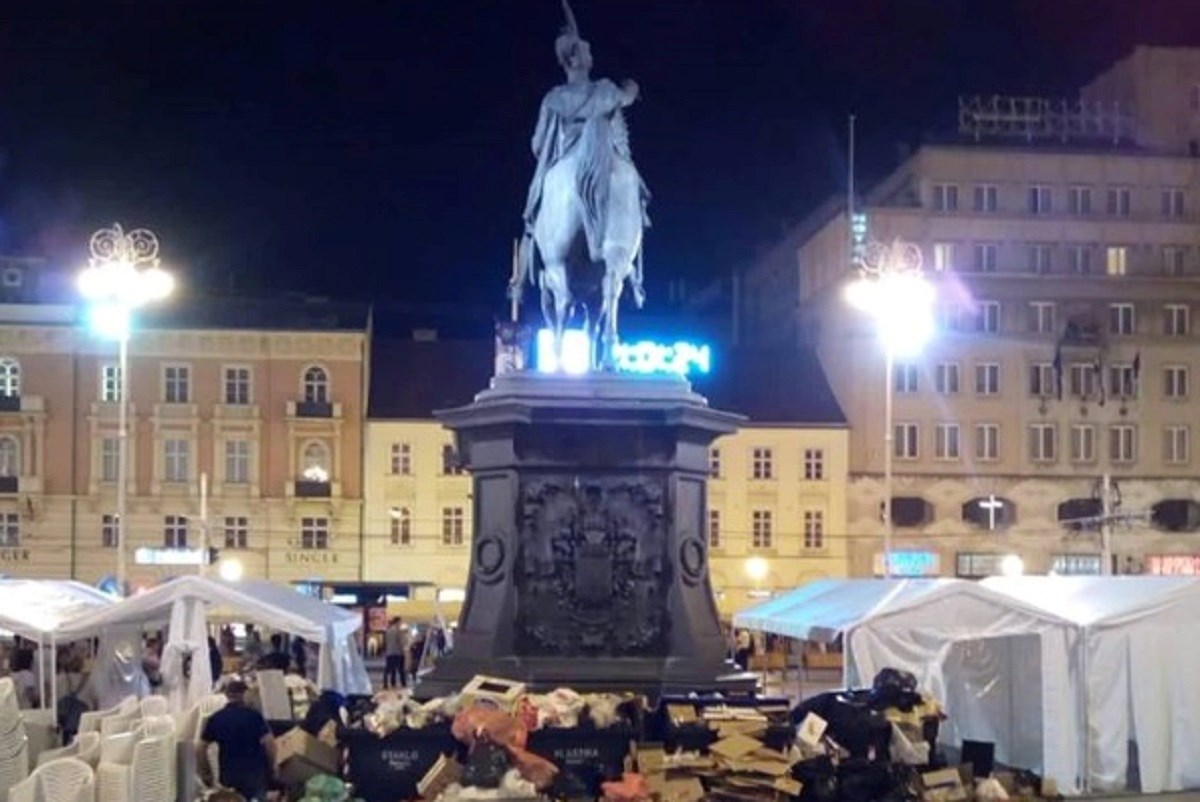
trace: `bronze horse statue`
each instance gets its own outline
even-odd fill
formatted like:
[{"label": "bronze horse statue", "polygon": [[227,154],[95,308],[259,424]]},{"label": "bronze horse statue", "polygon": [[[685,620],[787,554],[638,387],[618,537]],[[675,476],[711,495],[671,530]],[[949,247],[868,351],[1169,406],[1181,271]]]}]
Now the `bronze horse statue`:
[{"label": "bronze horse statue", "polygon": [[[519,303],[525,280],[539,287],[543,316],[554,334],[555,355],[561,359],[562,335],[573,315],[582,312],[591,345],[591,368],[612,369],[615,365],[619,304],[625,281],[629,281],[637,307],[643,304],[642,235],[649,222],[645,209],[650,195],[632,160],[623,110],[638,98],[638,84],[627,80],[621,87],[606,79],[590,79],[592,60],[589,43],[582,39],[567,0],[562,0],[568,24],[554,45],[557,57],[567,76],[567,82],[549,91],[542,103],[531,145],[538,163],[525,207],[525,232],[518,259],[518,269],[509,287],[510,296]],[[541,258],[538,271],[534,249]]]}]

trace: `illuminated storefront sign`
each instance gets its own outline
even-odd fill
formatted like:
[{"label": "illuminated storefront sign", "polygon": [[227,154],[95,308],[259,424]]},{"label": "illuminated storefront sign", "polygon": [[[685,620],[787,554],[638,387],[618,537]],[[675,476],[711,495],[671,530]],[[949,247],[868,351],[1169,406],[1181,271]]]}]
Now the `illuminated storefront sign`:
[{"label": "illuminated storefront sign", "polygon": [[141,565],[178,566],[198,566],[204,564],[204,551],[200,549],[174,549],[142,547],[135,550],[135,563]]},{"label": "illuminated storefront sign", "polygon": [[[618,370],[629,373],[650,374],[663,373],[685,375],[710,372],[712,359],[710,347],[681,341],[669,344],[646,340],[621,344],[616,347],[615,356]],[[574,375],[587,373],[590,362],[590,343],[585,331],[574,329],[565,331],[563,335],[561,364],[555,353],[553,332],[543,328],[537,335],[535,364],[538,372],[549,373],[561,372]]]},{"label": "illuminated storefront sign", "polygon": [[[926,551],[892,551],[891,556],[891,567],[890,576],[895,577],[909,577],[940,576],[940,558],[937,553]],[[876,576],[884,576],[884,553],[875,553],[874,558],[874,572]]]},{"label": "illuminated storefront sign", "polygon": [[1200,555],[1149,555],[1144,559],[1147,573],[1155,575],[1200,576]]}]

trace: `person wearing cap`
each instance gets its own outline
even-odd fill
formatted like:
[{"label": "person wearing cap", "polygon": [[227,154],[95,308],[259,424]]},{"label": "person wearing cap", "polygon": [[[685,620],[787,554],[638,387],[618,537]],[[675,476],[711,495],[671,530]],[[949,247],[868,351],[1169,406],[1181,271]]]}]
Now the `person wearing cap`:
[{"label": "person wearing cap", "polygon": [[208,785],[212,785],[212,771],[208,759],[208,748],[212,743],[218,746],[219,779],[222,786],[235,790],[249,802],[265,802],[267,791],[275,774],[276,758],[276,744],[268,724],[263,715],[245,703],[247,685],[238,679],[226,684],[227,705],[207,720],[197,746],[197,768],[201,777]]}]

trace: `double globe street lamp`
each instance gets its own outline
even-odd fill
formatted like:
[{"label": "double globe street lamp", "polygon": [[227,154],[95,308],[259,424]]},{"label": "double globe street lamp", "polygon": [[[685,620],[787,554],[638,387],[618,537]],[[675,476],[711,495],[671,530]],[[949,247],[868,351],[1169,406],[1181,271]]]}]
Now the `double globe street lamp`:
[{"label": "double globe street lamp", "polygon": [[933,334],[935,291],[922,274],[922,255],[918,246],[898,238],[887,244],[874,242],[867,246],[857,266],[859,276],[846,287],[846,297],[851,305],[868,314],[873,320],[885,354],[884,454],[883,549],[883,575],[890,578],[893,572],[892,547],[894,528],[892,512],[894,439],[893,404],[895,362],[897,357],[911,357],[919,353]]},{"label": "double globe street lamp", "polygon": [[174,288],[174,278],[159,266],[159,243],[155,234],[147,229],[137,229],[127,232],[118,224],[93,233],[89,245],[90,258],[78,281],[79,291],[89,303],[88,320],[92,331],[103,338],[117,341],[119,352],[117,384],[118,420],[117,487],[115,516],[113,522],[117,555],[116,580],[119,594],[127,595],[126,578],[127,545],[125,533],[128,456],[128,414],[129,394],[128,349],[133,313],[136,309],[169,296]]}]

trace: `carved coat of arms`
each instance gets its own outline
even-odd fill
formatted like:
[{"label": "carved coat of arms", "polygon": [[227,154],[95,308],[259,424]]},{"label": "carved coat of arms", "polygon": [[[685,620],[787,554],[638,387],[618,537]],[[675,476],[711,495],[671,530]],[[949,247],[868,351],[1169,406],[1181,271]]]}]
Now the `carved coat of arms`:
[{"label": "carved coat of arms", "polygon": [[580,480],[565,476],[527,481],[522,488],[519,515],[521,555],[516,568],[519,605],[518,638],[523,654],[543,656],[634,656],[660,653],[666,642],[665,594],[670,581],[665,553],[663,489],[656,480],[604,479]]}]

